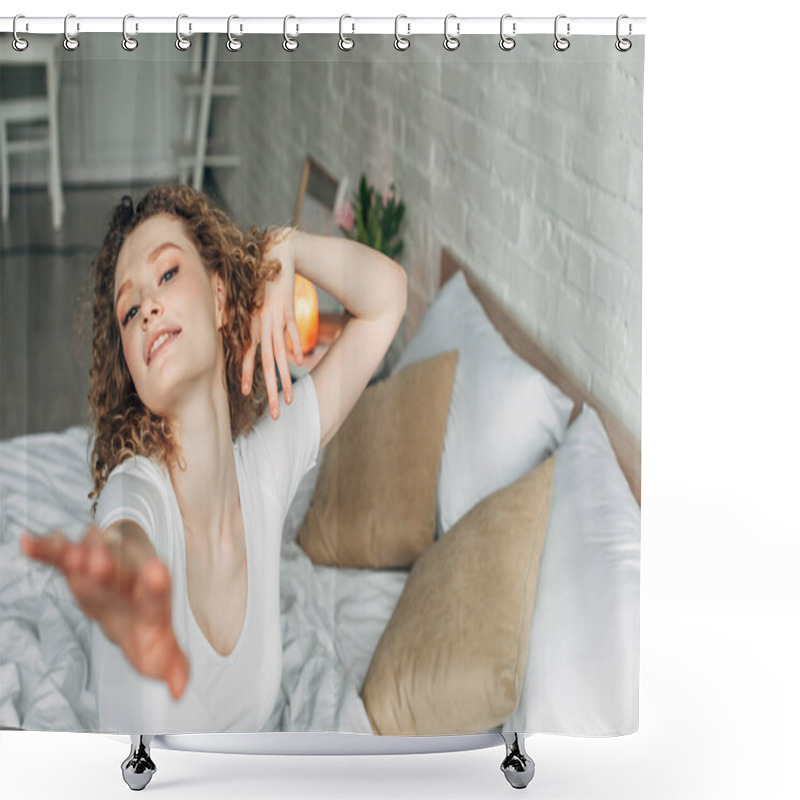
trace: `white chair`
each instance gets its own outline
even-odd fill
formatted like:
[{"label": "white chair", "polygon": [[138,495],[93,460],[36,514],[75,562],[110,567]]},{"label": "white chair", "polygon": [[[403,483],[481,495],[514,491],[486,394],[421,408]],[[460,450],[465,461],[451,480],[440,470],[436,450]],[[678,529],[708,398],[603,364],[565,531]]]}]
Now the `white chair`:
[{"label": "white chair", "polygon": [[[60,157],[58,103],[60,70],[56,55],[61,39],[55,36],[29,36],[29,47],[21,52],[14,51],[6,40],[2,42],[4,49],[0,63],[0,69],[7,77],[19,68],[41,67],[45,72],[46,94],[34,96],[20,96],[0,97],[0,189],[2,193],[2,221],[8,222],[10,210],[10,181],[9,158],[14,155],[43,151],[48,152],[48,193],[51,199],[53,228],[58,232],[61,228],[65,209],[62,183]],[[40,138],[12,139],[9,134],[13,125],[28,125],[38,122],[46,122],[46,135]]]}]

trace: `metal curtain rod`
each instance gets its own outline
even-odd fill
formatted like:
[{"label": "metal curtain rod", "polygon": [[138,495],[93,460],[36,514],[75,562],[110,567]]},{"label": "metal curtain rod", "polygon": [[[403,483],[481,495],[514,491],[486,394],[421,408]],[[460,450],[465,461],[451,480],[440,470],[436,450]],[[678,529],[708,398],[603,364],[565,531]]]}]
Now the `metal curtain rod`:
[{"label": "metal curtain rod", "polygon": [[[397,34],[411,36],[419,34],[443,34],[446,25],[452,36],[479,34],[499,34],[501,17],[460,17],[451,14],[446,21],[440,17],[345,17],[235,17],[230,30],[238,37],[247,34],[284,34],[288,23],[288,32],[293,36],[308,34]],[[558,29],[568,35],[614,35],[617,31],[617,18],[594,18],[559,15]],[[68,33],[74,37],[88,33],[123,33],[123,17],[86,17],[69,14]],[[554,34],[554,17],[514,17],[506,14],[502,24],[508,36],[531,34]],[[40,17],[19,15],[17,19],[16,34],[65,34],[65,17]],[[176,17],[140,17],[129,15],[126,25],[127,35],[176,32]],[[181,15],[180,27],[182,35],[190,36],[194,33],[228,33],[229,17],[200,17]],[[624,17],[624,36],[644,35],[646,17]],[[14,16],[2,16],[0,20],[0,32],[13,32]]]}]

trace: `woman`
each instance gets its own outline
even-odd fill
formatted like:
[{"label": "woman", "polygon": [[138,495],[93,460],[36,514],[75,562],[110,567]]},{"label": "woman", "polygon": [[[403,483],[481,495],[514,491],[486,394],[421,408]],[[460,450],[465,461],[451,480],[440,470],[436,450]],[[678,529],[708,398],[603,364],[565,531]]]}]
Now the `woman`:
[{"label": "woman", "polygon": [[[134,210],[129,197],[117,206],[100,255],[94,263],[93,336],[90,401],[96,430],[92,458],[95,523],[80,542],[71,543],[60,533],[22,539],[26,555],[60,568],[83,611],[94,621],[92,671],[97,696],[99,728],[128,734],[262,729],[274,707],[280,688],[281,644],[278,583],[281,529],[300,480],[350,412],[391,343],[406,309],[406,273],[385,255],[345,239],[317,236],[286,228],[243,234],[205,196],[185,186],[153,187]],[[330,292],[354,315],[330,350],[312,372],[291,386],[284,341],[288,331],[297,364],[303,361],[293,309],[295,271]],[[277,390],[276,365],[284,388],[282,401]],[[271,416],[262,415],[265,388]]]}]

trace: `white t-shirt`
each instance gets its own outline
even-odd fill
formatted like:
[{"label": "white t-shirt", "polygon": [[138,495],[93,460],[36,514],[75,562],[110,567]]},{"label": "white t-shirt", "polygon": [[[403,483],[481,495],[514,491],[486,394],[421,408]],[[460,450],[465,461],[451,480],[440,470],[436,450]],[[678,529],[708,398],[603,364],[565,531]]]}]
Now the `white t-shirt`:
[{"label": "white t-shirt", "polygon": [[184,530],[181,516],[167,468],[143,456],[130,457],[112,471],[98,501],[96,521],[101,529],[124,517],[140,525],[151,540],[160,559],[165,563],[171,575],[173,625],[178,643],[190,660],[190,677],[181,699],[173,700],[166,683],[143,676],[131,666],[120,648],[108,640],[98,624],[92,624],[92,674],[97,700],[98,730],[105,733],[154,734],[237,731],[252,732],[263,730],[280,692],[282,654],[279,583],[281,535],[285,517],[302,477],[316,464],[320,440],[320,420],[316,390],[310,373],[293,385],[294,399],[289,406],[280,395],[281,411],[276,421],[267,412],[247,436],[240,436],[233,446],[245,532],[247,560],[247,608],[242,630],[233,652],[223,657],[211,646],[195,620],[188,600]]}]

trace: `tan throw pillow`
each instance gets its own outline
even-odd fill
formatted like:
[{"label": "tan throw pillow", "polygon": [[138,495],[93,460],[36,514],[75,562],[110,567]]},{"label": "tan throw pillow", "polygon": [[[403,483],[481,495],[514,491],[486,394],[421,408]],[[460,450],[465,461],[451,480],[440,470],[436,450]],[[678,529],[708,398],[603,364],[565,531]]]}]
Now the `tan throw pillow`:
[{"label": "tan throw pillow", "polygon": [[375,568],[408,567],[435,541],[436,494],[446,426],[458,354],[453,350],[409,366],[384,381],[367,388],[325,451],[312,502],[297,537],[298,544],[316,564]]},{"label": "tan throw pillow", "polygon": [[549,459],[511,485],[493,493],[470,510],[416,562],[374,654],[361,692],[374,732],[383,735],[447,735],[484,733],[504,723],[517,708],[524,680],[540,562],[548,521],[555,456]]}]

